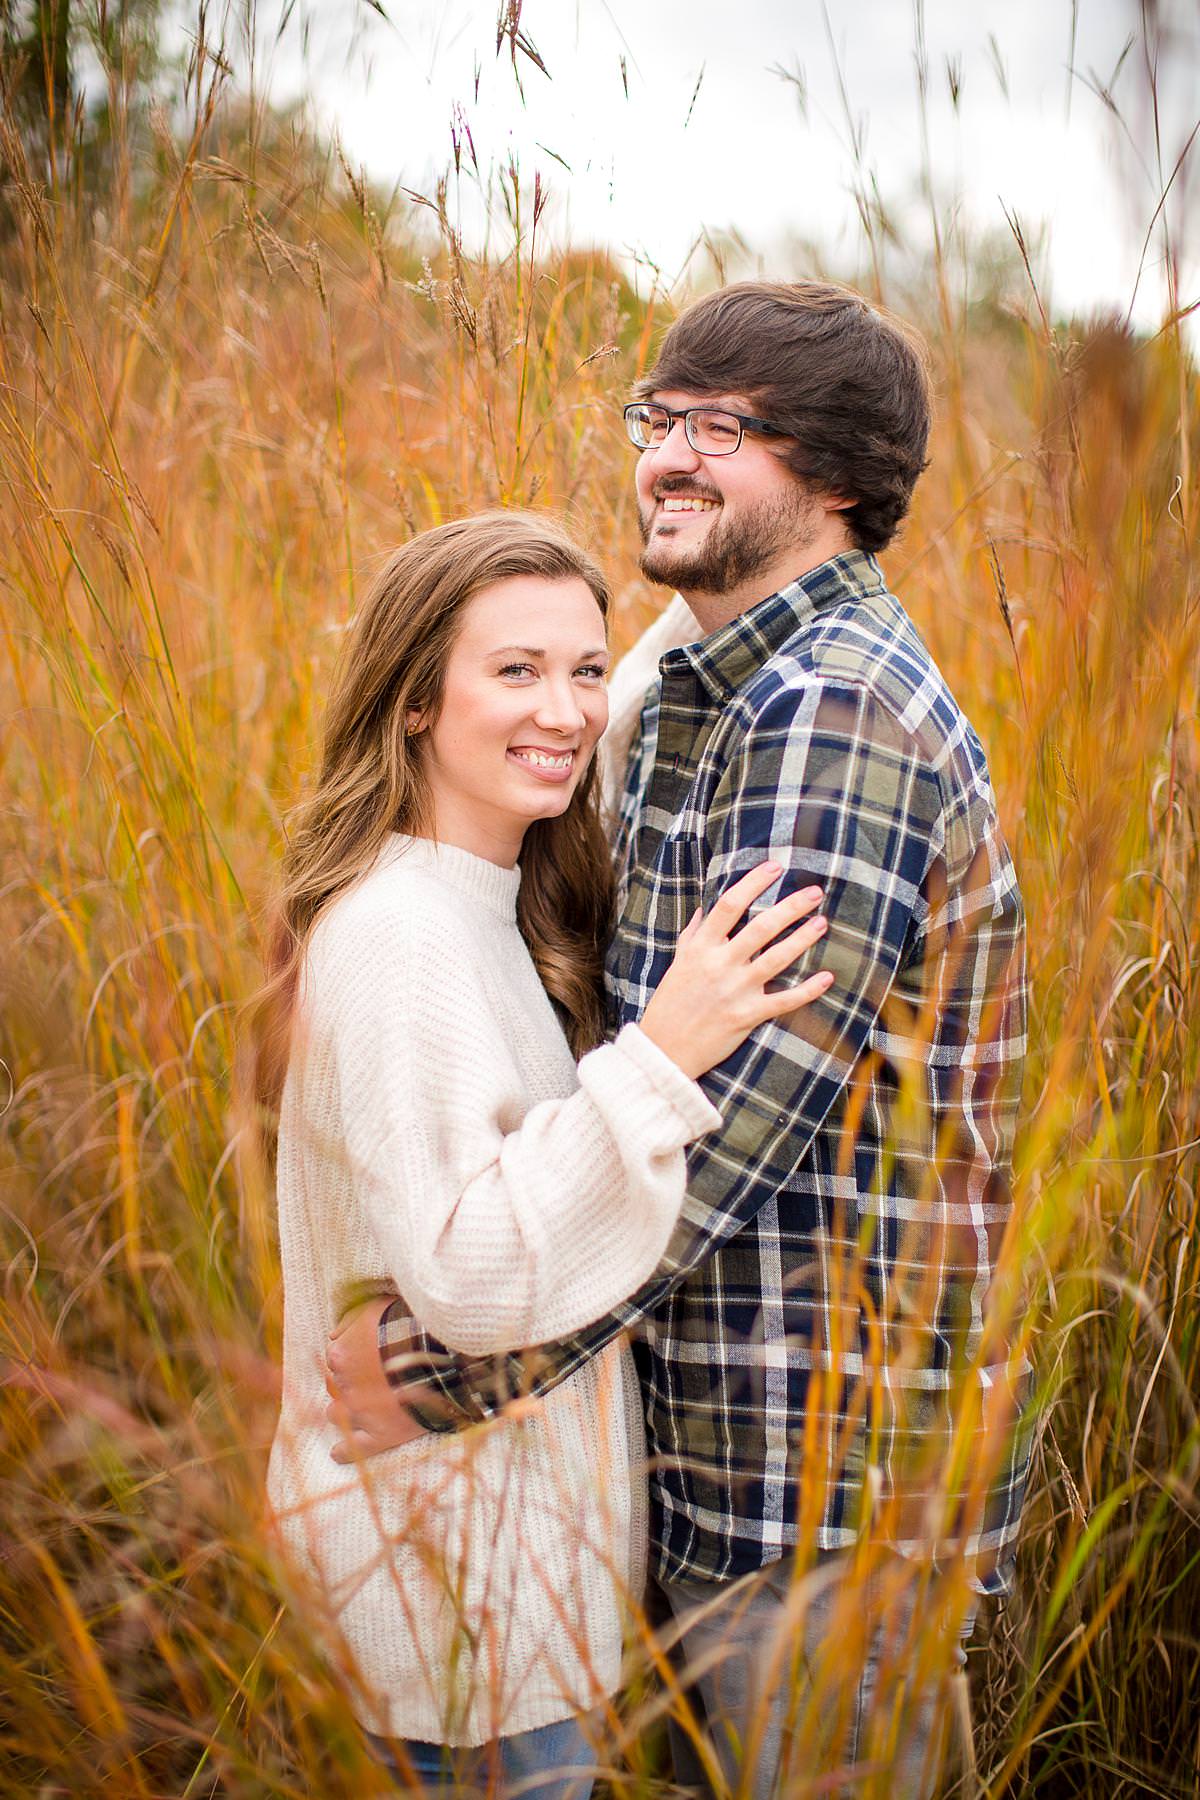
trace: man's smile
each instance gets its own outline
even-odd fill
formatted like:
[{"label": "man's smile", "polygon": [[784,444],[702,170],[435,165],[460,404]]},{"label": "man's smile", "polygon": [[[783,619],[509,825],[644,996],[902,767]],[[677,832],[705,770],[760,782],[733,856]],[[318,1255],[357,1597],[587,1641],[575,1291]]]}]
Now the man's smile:
[{"label": "man's smile", "polygon": [[711,491],[698,490],[691,482],[678,478],[664,477],[655,484],[652,491],[653,510],[648,517],[643,528],[646,534],[660,530],[666,531],[668,535],[676,535],[680,526],[722,510],[722,496]]}]

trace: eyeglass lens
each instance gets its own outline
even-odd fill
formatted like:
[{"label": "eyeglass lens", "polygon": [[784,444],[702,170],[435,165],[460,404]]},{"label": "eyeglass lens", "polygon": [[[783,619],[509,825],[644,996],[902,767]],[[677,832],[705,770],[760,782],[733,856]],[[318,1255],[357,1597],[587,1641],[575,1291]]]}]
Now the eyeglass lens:
[{"label": "eyeglass lens", "polygon": [[[684,425],[688,443],[699,453],[711,455],[730,454],[738,448],[741,438],[741,426],[736,417],[724,412],[693,407],[684,414]],[[652,447],[663,444],[674,421],[665,408],[648,405],[630,408],[626,419],[631,440],[640,448]]]}]

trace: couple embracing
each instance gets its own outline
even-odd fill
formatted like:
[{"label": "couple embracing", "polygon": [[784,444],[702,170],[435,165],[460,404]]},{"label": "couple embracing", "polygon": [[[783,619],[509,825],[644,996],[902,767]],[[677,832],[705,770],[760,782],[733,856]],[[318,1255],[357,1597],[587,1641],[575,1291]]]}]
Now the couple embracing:
[{"label": "couple embracing", "polygon": [[[915,335],[849,290],[804,282],[734,285],[696,302],[673,325],[623,419],[634,448],[644,574],[677,595],[607,683],[607,582],[590,558],[544,517],[494,514],[428,530],[392,555],[358,613],[329,706],[321,776],[288,844],[274,994],[281,1033],[278,1197],[285,1286],[284,1402],[270,1468],[270,1494],[290,1554],[318,1583],[353,1662],[359,1716],[400,1783],[517,1786],[546,1800],[585,1799],[596,1763],[596,1721],[619,1688],[623,1630],[646,1579],[700,1729],[672,1733],[676,1780],[769,1795],[817,1774],[788,1762],[797,1691],[831,1659],[854,1658],[852,1717],[829,1722],[830,1755],[850,1790],[870,1755],[862,1727],[890,1667],[890,1793],[924,1795],[935,1788],[946,1686],[927,1659],[895,1657],[932,1591],[904,1571],[956,1565],[963,1600],[938,1616],[952,1663],[976,1594],[1004,1589],[1025,1474],[1013,1399],[1021,1378],[988,1306],[1004,1225],[1024,1029],[1023,913],[980,745],[875,561],[905,516],[929,439],[929,376]],[[838,1585],[865,1545],[886,1546],[871,1579],[898,1595],[888,1630],[839,1626]]]}]

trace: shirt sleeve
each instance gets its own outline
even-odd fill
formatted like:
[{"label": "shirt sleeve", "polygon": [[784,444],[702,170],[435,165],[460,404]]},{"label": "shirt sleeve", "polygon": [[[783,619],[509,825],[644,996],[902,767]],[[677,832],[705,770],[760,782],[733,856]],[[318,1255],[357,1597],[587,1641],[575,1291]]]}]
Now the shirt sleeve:
[{"label": "shirt sleeve", "polygon": [[483,1416],[511,1391],[547,1391],[615,1336],[655,1308],[698,1264],[737,1232],[794,1172],[851,1075],[902,961],[919,950],[924,880],[941,847],[942,813],[937,775],[915,739],[869,690],[817,682],[779,693],[751,722],[712,799],[706,825],[705,909],[739,876],[770,855],[784,866],[781,881],[758,906],[817,881],[823,888],[829,932],[788,974],[789,984],[820,967],[834,972],[834,984],[818,1001],[755,1031],[737,1053],[702,1078],[701,1085],[725,1118],[722,1133],[694,1147],[688,1158],[687,1198],[662,1263],[632,1299],[571,1344],[556,1347],[533,1376],[512,1359],[500,1367],[459,1364],[413,1338],[397,1306],[381,1325],[381,1350],[397,1381],[407,1379],[414,1350],[434,1357],[429,1380],[452,1416],[463,1422]]},{"label": "shirt sleeve", "polygon": [[406,917],[383,914],[358,925],[334,969],[325,969],[344,1136],[336,1151],[348,1159],[385,1264],[416,1320],[446,1343],[470,1354],[504,1350],[562,1336],[605,1314],[650,1274],[665,1248],[684,1194],[684,1144],[721,1121],[703,1093],[634,1026],[581,1060],[577,1091],[532,1106],[512,1046],[511,1025],[488,1004],[488,986],[453,932],[434,942]]}]

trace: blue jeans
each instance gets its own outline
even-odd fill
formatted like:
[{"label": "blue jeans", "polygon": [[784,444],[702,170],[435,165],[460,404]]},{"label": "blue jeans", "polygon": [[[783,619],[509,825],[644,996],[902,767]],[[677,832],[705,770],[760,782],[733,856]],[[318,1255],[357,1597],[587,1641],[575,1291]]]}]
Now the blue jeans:
[{"label": "blue jeans", "polygon": [[392,1740],[368,1734],[370,1746],[406,1792],[415,1784],[431,1793],[499,1793],[517,1800],[589,1800],[594,1781],[595,1756],[577,1720],[573,1718],[498,1739],[478,1747],[456,1747],[411,1740]]},{"label": "blue jeans", "polygon": [[[769,1565],[756,1576],[735,1583],[663,1582],[658,1586],[681,1635],[673,1659],[713,1755],[730,1789],[750,1800],[777,1800],[799,1773],[789,1763],[790,1713],[797,1685],[804,1687],[804,1672],[846,1656],[848,1648],[833,1635],[835,1587],[842,1558],[832,1552],[818,1558],[818,1586],[805,1610],[800,1638],[789,1633],[788,1607],[794,1568],[790,1558]],[[935,1685],[918,1686],[903,1662],[906,1634],[914,1615],[913,1599],[905,1595],[892,1610],[893,1644],[880,1626],[869,1644],[856,1647],[860,1661],[851,1714],[827,1750],[844,1780],[833,1786],[830,1769],[811,1767],[801,1773],[827,1776],[827,1787],[841,1796],[855,1791],[868,1769],[855,1766],[880,1754],[869,1742],[872,1707],[878,1695],[904,1724],[887,1751],[887,1791],[892,1800],[929,1800],[936,1789],[950,1713],[950,1693]],[[715,1791],[693,1742],[673,1716],[668,1726],[676,1782],[708,1800]],[[955,1641],[949,1655],[961,1684],[966,1658],[961,1646],[973,1626],[974,1608],[969,1618],[947,1624]],[[789,1653],[782,1665],[771,1665],[782,1641]]]}]

